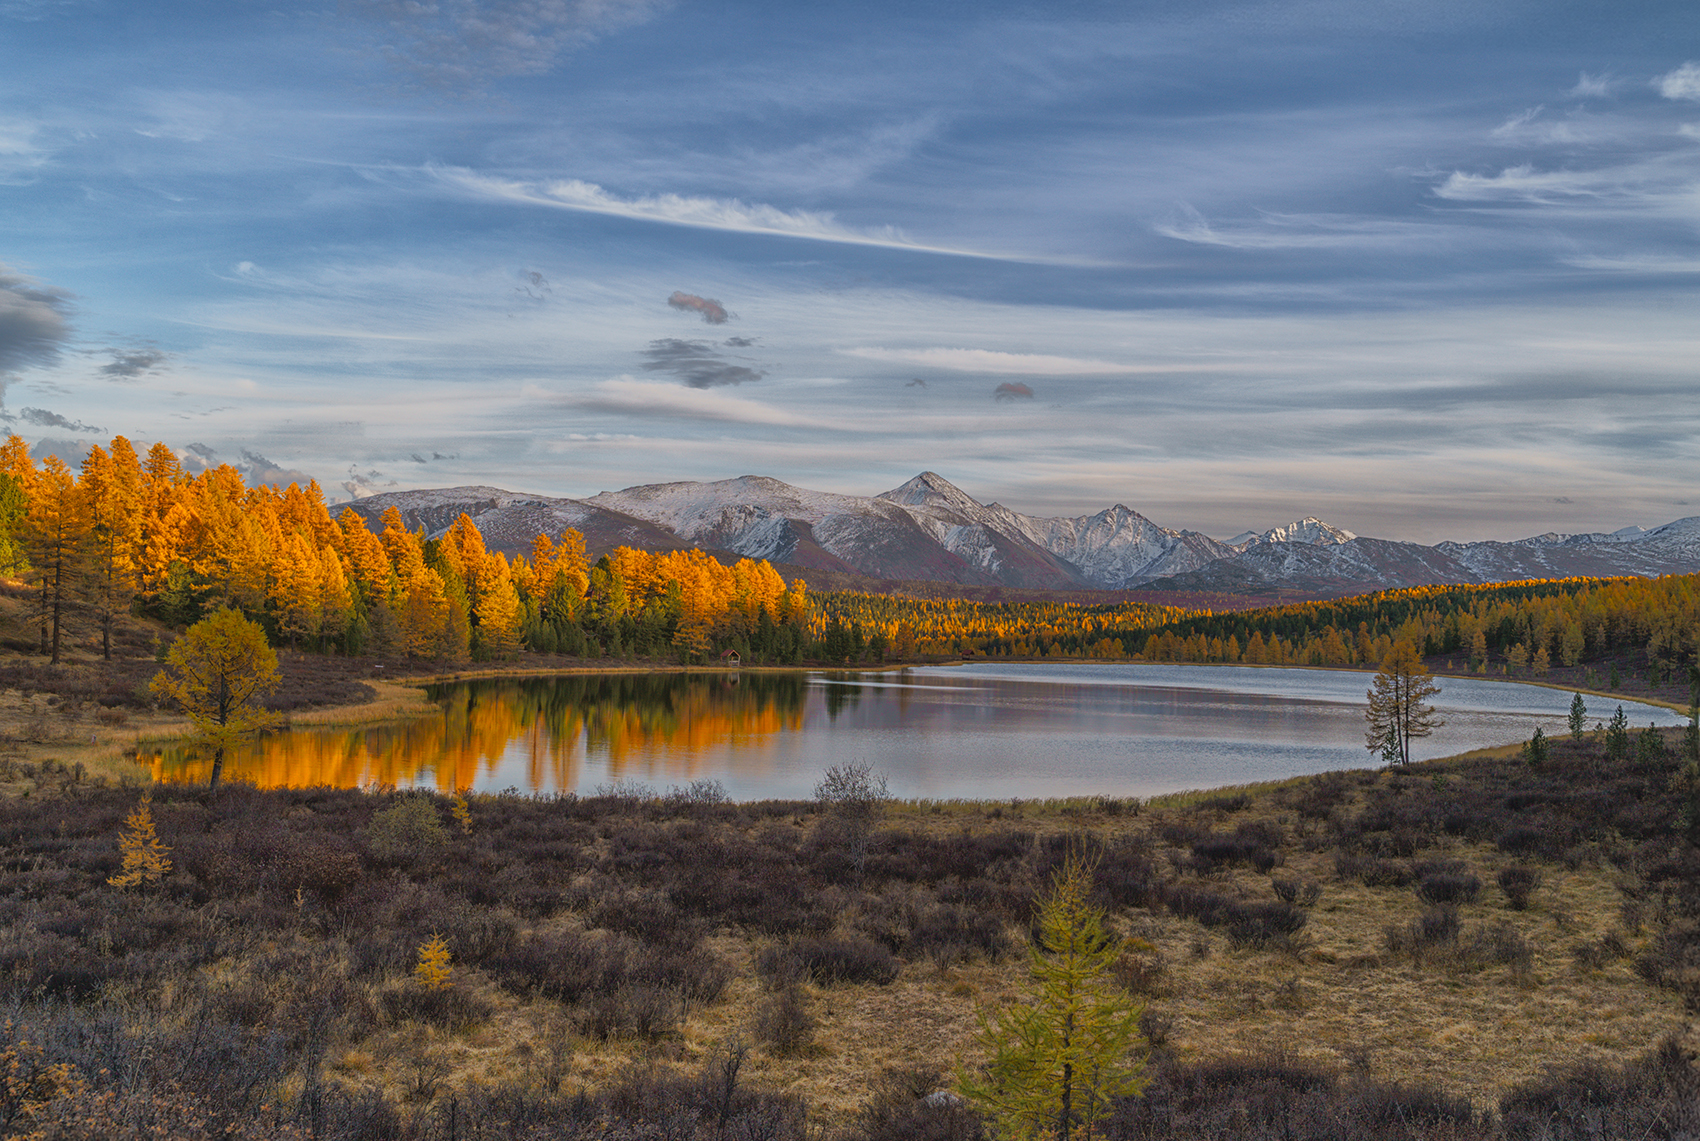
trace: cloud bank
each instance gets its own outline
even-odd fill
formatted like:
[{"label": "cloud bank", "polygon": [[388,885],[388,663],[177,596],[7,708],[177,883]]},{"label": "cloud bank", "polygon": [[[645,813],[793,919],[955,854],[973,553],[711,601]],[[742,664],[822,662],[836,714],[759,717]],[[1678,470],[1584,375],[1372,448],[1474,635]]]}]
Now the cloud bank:
[{"label": "cloud bank", "polygon": [[650,342],[650,347],[639,354],[647,359],[643,367],[646,371],[671,373],[688,387],[702,389],[760,381],[766,372],[730,362],[707,342],[665,338]]}]

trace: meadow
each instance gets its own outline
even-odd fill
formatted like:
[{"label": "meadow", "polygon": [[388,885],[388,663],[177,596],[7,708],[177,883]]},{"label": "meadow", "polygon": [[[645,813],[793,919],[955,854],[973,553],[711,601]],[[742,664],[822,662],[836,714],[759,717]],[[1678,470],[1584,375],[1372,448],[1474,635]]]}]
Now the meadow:
[{"label": "meadow", "polygon": [[[1388,771],[1329,774],[1271,785],[1141,801],[891,803],[869,818],[817,801],[728,803],[707,783],[652,796],[442,798],[413,792],[158,785],[149,812],[170,870],[126,887],[119,840],[144,795],[138,784],[31,762],[30,795],[0,801],[0,975],[6,1082],[0,1125],[7,1135],[53,1137],[981,1138],[985,1123],[948,1095],[954,1067],[982,1060],[978,1015],[1021,996],[1035,899],[1069,850],[1096,857],[1096,898],[1124,943],[1115,972],[1130,1004],[1141,1004],[1149,1084],[1095,1134],[1107,1138],[1662,1137],[1700,1125],[1688,1021],[1700,998],[1700,857],[1692,841],[1693,776],[1674,735],[1616,762],[1593,737],[1559,741],[1538,767],[1511,748]],[[440,936],[450,955],[439,987],[420,981],[421,950]]]}]

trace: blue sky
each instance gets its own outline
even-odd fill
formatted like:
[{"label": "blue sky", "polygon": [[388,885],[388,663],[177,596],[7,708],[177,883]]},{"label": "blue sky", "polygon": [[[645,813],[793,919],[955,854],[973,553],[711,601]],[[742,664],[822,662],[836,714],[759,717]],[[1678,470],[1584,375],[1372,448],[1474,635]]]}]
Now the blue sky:
[{"label": "blue sky", "polygon": [[191,464],[234,462],[253,478],[316,477],[331,496],[472,483],[572,496],[644,482],[766,474],[817,489],[873,494],[933,468],[976,496],[1035,513],[1081,513],[1122,501],[1161,523],[1227,535],[1312,513],[1361,533],[1432,541],[1653,525],[1700,512],[1700,10],[1692,5],[1416,2],[815,5],[634,0],[356,0],[301,6],[105,0],[0,0],[0,367],[8,428],[65,454],[116,433],[173,444]]}]

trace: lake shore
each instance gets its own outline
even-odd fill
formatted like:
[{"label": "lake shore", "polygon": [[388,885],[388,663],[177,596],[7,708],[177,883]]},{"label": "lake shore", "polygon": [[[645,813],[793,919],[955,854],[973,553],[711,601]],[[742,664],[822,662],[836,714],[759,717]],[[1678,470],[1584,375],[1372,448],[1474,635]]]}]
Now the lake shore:
[{"label": "lake shore", "polygon": [[[27,795],[39,779],[141,780],[144,772],[128,758],[182,742],[191,729],[185,719],[143,706],[108,708],[89,699],[107,685],[143,687],[155,663],[80,661],[53,670],[25,658],[31,670],[25,687],[0,693],[0,754],[16,763],[0,770],[0,795]],[[691,666],[612,659],[563,659],[475,665],[445,670],[435,663],[326,657],[285,652],[281,659],[293,708],[286,716],[288,725],[324,728],[386,725],[438,714],[440,708],[427,697],[428,686],[484,679],[638,675],[705,676],[786,674],[802,671],[842,676],[882,676],[919,666],[951,671],[958,667],[1024,664],[1067,669],[1096,663],[1071,659],[956,659],[829,668],[818,666]],[[1606,719],[1600,701],[1638,701],[1684,714],[1688,709],[1664,694],[1611,691],[1536,677],[1437,672],[1436,678],[1524,684],[1561,692],[1582,692],[1590,702],[1590,722]],[[1361,674],[1368,682],[1373,670],[1222,663],[1247,669],[1294,669]],[[1212,663],[1148,663],[1154,666],[1221,667]]]}]

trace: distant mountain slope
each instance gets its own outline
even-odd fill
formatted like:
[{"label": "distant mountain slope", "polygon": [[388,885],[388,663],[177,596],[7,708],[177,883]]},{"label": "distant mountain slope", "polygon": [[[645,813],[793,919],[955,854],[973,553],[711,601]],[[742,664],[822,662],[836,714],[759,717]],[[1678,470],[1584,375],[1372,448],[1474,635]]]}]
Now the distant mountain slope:
[{"label": "distant mountain slope", "polygon": [[527,550],[534,535],[578,528],[594,555],[620,545],[667,551],[691,546],[839,575],[1051,591],[1142,589],[1177,593],[1330,597],[1370,590],[1445,582],[1469,583],[1579,575],[1658,574],[1700,571],[1700,516],[1646,530],[1634,526],[1609,534],[1548,534],[1510,542],[1418,544],[1362,537],[1310,517],[1224,543],[1195,531],[1165,529],[1123,504],[1075,518],[1034,517],[976,500],[935,473],[923,472],[899,487],[872,497],[810,491],[767,477],[642,485],[581,500],[524,495],[483,486],[379,494],[350,505],[374,526],[392,505],[408,525],[438,536],[463,512],[475,519],[491,547],[512,553]]}]

